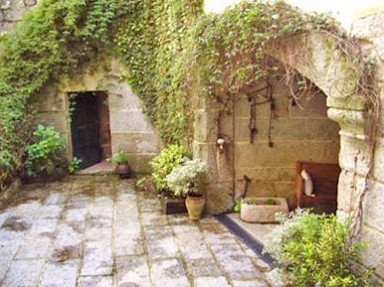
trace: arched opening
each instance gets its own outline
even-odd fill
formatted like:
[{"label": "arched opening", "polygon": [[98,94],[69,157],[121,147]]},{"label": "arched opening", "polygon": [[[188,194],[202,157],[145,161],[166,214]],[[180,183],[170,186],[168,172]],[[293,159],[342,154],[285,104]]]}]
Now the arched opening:
[{"label": "arched opening", "polygon": [[[302,83],[297,80],[286,85],[286,73],[282,68],[275,76],[253,88],[249,92],[234,100],[233,107],[233,140],[234,150],[233,161],[234,183],[235,192],[234,199],[254,197],[283,198],[287,200],[290,210],[300,207],[311,208],[318,212],[336,213],[337,207],[337,181],[340,171],[338,160],[340,149],[339,125],[327,116],[326,95],[317,88],[312,86],[305,91],[299,92],[303,95],[296,99],[292,95],[293,90],[297,91],[301,89]],[[303,190],[298,184],[302,170],[306,170],[313,182],[313,193],[309,195],[302,194]]]}]

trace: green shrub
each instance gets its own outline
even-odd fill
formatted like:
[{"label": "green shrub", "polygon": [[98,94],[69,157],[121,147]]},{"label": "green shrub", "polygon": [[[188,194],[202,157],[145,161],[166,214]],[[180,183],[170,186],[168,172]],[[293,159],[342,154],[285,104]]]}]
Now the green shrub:
[{"label": "green shrub", "polygon": [[175,145],[169,145],[161,151],[162,152],[151,161],[151,165],[153,169],[153,173],[152,173],[155,186],[158,192],[169,192],[169,188],[166,180],[166,176],[171,173],[174,168],[180,166],[183,161],[185,157],[188,157],[188,153],[187,149],[183,146]]},{"label": "green shrub", "polygon": [[123,164],[129,164],[129,160],[127,155],[125,153],[121,148],[119,148],[117,153],[112,156],[112,157],[108,159],[108,161],[118,165]]},{"label": "green shrub", "polygon": [[281,265],[288,273],[290,279],[294,286],[300,286],[304,287],[311,286],[338,287],[361,286],[375,286],[368,282],[372,272],[369,268],[359,276],[355,275],[353,271],[352,265],[360,260],[359,258],[366,245],[361,243],[350,243],[349,238],[350,228],[349,224],[340,222],[335,215],[321,215],[313,214],[307,211],[299,211],[286,220],[269,235],[265,250],[271,254]]},{"label": "green shrub", "polygon": [[233,211],[236,213],[240,213],[241,211],[241,209],[242,199],[238,199],[238,201],[237,199],[233,208]]},{"label": "green shrub", "polygon": [[206,182],[208,170],[206,162],[197,159],[192,160],[188,160],[184,163],[179,166],[174,168],[171,173],[166,176],[166,181],[169,188],[173,191],[175,196],[186,196],[188,195],[193,196],[202,195],[203,189]]},{"label": "green shrub", "polygon": [[41,174],[49,174],[53,173],[56,168],[60,165],[64,163],[64,159],[63,152],[66,146],[65,141],[57,131],[52,127],[46,127],[42,125],[39,125],[34,133],[33,132],[35,142],[31,144],[26,147],[26,160],[25,164],[26,170],[28,176],[35,176]]},{"label": "green shrub", "polygon": [[82,162],[82,160],[76,157],[73,157],[73,158],[69,164],[68,169],[69,174],[74,174],[78,169],[79,171],[80,166]]}]

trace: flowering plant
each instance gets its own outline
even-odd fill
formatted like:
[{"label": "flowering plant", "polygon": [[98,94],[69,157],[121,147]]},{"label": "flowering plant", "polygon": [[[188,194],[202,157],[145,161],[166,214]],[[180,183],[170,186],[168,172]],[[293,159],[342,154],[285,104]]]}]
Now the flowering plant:
[{"label": "flowering plant", "polygon": [[166,181],[171,190],[173,191],[176,196],[188,196],[186,195],[198,196],[202,195],[202,190],[205,184],[207,179],[208,171],[206,163],[198,159],[188,160],[181,165],[173,169],[171,173],[166,177]]}]

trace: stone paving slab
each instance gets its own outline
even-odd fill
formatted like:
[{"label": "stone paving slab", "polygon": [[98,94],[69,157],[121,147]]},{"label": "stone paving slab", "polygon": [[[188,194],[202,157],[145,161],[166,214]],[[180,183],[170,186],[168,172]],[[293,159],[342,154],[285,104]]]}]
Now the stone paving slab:
[{"label": "stone paving slab", "polygon": [[62,181],[43,185],[39,184],[24,186],[23,198],[19,198],[5,210],[0,210],[0,286],[70,287],[234,287],[283,286],[263,260],[231,233],[213,217],[207,217],[198,222],[191,222],[186,214],[176,215],[163,215],[157,194],[149,192],[135,192],[132,181],[119,179],[112,176],[80,176],[68,177]]}]

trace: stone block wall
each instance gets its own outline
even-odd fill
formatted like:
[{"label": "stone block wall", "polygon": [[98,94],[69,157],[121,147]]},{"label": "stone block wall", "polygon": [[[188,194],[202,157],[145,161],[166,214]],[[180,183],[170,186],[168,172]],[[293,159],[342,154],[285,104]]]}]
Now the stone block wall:
[{"label": "stone block wall", "polygon": [[[270,123],[271,112],[269,103],[256,106],[255,121],[258,133],[255,135],[252,144],[249,127],[251,108],[246,95],[236,100],[234,110],[234,118],[235,126],[234,130],[235,156],[234,167],[236,196],[244,195],[245,189],[245,176],[251,180],[246,191],[246,196],[274,196],[283,197],[287,199],[291,208],[295,208],[295,178],[297,161],[305,161],[325,163],[337,163],[339,151],[339,125],[327,117],[326,97],[321,93],[308,98],[303,98],[300,102],[302,108],[295,104],[290,95],[288,88],[283,85],[280,80],[276,79],[272,83],[273,97],[275,101],[275,113]],[[273,148],[269,146],[269,135],[273,144]],[[260,95],[257,101],[261,103],[262,99]]]},{"label": "stone block wall", "polygon": [[[368,181],[366,176],[372,163],[370,153],[370,140],[365,129],[363,127],[368,125],[367,118],[362,117],[360,113],[355,116],[361,119],[357,127],[349,124],[344,124],[346,132],[342,132],[341,143],[340,164],[342,168],[342,172],[339,183],[338,212],[339,216],[344,217],[355,216],[358,209],[360,197],[363,191],[367,190],[363,205],[362,227],[357,238],[364,242],[368,243],[368,247],[363,257],[364,263],[368,266],[375,267],[378,281],[384,284],[384,218],[382,215],[384,204],[384,143],[383,130],[384,126],[383,107],[382,105],[381,116],[377,124],[379,130],[373,162],[373,178]],[[366,54],[375,59],[377,66],[377,79],[382,104],[384,100],[384,11],[381,11],[355,21],[352,28],[352,34],[362,40]]]},{"label": "stone block wall", "polygon": [[8,32],[15,27],[15,26],[22,18],[25,13],[29,11],[37,4],[38,0],[0,0],[0,33],[4,32]]},{"label": "stone block wall", "polygon": [[141,173],[149,173],[151,170],[148,162],[160,151],[161,141],[155,129],[143,113],[139,98],[132,91],[128,83],[119,80],[120,76],[128,71],[113,58],[105,54],[101,54],[91,62],[86,65],[71,77],[66,77],[48,85],[42,93],[35,99],[38,105],[40,121],[47,124],[52,125],[63,134],[69,144],[68,149],[68,156],[72,155],[70,126],[69,117],[69,111],[68,92],[102,91],[108,96],[110,140],[112,153],[116,153],[120,147],[128,155],[132,166],[135,171]]}]

